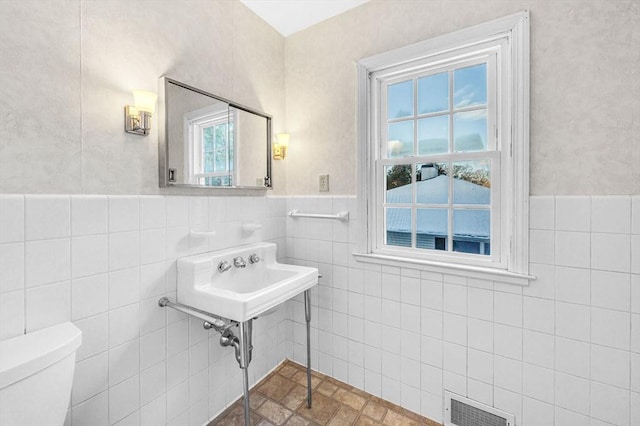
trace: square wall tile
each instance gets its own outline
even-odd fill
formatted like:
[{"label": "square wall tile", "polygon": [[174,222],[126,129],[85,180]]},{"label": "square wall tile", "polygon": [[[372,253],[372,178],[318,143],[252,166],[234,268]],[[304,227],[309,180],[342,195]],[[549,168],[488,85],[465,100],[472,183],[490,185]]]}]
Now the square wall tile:
[{"label": "square wall tile", "polygon": [[589,342],[590,338],[590,308],[587,306],[558,302],[556,302],[556,335],[582,341]]},{"label": "square wall tile", "polygon": [[555,271],[556,267],[552,265],[549,265],[530,263],[529,269],[530,273],[536,277],[536,281],[531,281],[527,287],[523,288],[523,294],[527,296],[547,298],[548,299],[553,299],[555,294]]},{"label": "square wall tile", "polygon": [[106,391],[72,408],[72,423],[78,425],[97,425],[104,426],[109,425],[108,410],[108,392]]},{"label": "square wall tile", "polygon": [[518,327],[522,327],[522,320],[523,300],[522,295],[498,292],[494,292],[494,321],[497,323]]},{"label": "square wall tile", "polygon": [[555,337],[551,335],[527,330],[523,330],[523,360],[529,363],[553,369],[554,365]]},{"label": "square wall tile", "polygon": [[555,304],[552,300],[529,297],[524,297],[523,302],[523,324],[525,329],[528,329],[552,334],[555,330]]},{"label": "square wall tile", "polygon": [[110,270],[117,270],[139,265],[140,248],[139,243],[139,231],[133,231],[131,232],[123,232],[111,234],[109,236],[109,262]]},{"label": "square wall tile", "polygon": [[158,229],[140,230],[140,262],[144,265],[164,261],[166,258],[166,231],[163,227]]},{"label": "square wall tile", "polygon": [[469,317],[491,321],[493,320],[494,310],[494,291],[471,287],[467,287],[467,314]]},{"label": "square wall tile", "polygon": [[139,302],[140,297],[139,287],[140,283],[140,269],[137,267],[114,271],[109,274],[109,308],[112,309]]},{"label": "square wall tile", "polygon": [[116,347],[112,349],[108,352],[109,356],[109,385],[113,386],[137,374],[140,370],[140,344],[138,339],[132,341]]},{"label": "square wall tile", "polygon": [[523,362],[495,355],[494,358],[494,385],[501,388],[520,393],[522,389],[522,363]]},{"label": "square wall tile", "polygon": [[591,212],[592,218],[591,231],[601,233],[621,233],[628,234],[631,230],[631,198],[628,196],[610,196],[593,196],[591,203]]},{"label": "square wall tile", "polygon": [[139,230],[139,220],[140,216],[139,209],[139,198],[136,196],[108,196],[109,214],[109,232],[112,233]]},{"label": "square wall tile", "polygon": [[530,364],[524,363],[523,366],[523,394],[530,397],[552,404],[554,401],[554,396],[553,392],[554,386],[554,371],[550,369],[545,368]]},{"label": "square wall tile", "polygon": [[70,235],[70,196],[46,195],[25,195],[26,239],[30,241],[55,238],[66,237]]},{"label": "square wall tile", "polygon": [[71,286],[68,280],[64,282],[36,287],[27,290],[26,296],[27,312],[27,333],[45,328],[71,319]]},{"label": "square wall tile", "polygon": [[140,229],[145,229],[166,228],[166,204],[164,196],[139,196],[140,223]]},{"label": "square wall tile", "polygon": [[129,379],[109,388],[109,419],[111,425],[132,413],[140,407],[140,394],[139,389],[140,385],[139,374]]},{"label": "square wall tile", "polygon": [[590,286],[591,278],[590,269],[565,267],[558,266],[556,269],[556,299],[565,302],[590,305],[591,297]]},{"label": "square wall tile", "polygon": [[630,235],[618,234],[603,234],[593,233],[591,236],[591,267],[595,269],[620,272],[630,272],[631,258],[631,248]]},{"label": "square wall tile", "polygon": [[96,234],[102,234],[107,233],[108,227],[108,204],[106,196],[71,196],[71,232],[73,236],[89,235]]},{"label": "square wall tile", "polygon": [[591,341],[594,343],[619,349],[626,350],[630,350],[630,313],[598,308],[591,308]]},{"label": "square wall tile", "polygon": [[468,349],[468,377],[475,379],[488,384],[493,384],[493,355],[489,353],[472,349]]},{"label": "square wall tile", "polygon": [[581,414],[588,415],[590,411],[590,393],[589,395],[590,384],[589,380],[576,377],[558,372],[555,372],[555,405]]},{"label": "square wall tile", "polygon": [[556,216],[555,229],[563,231],[574,231],[589,232],[591,229],[590,225],[591,219],[591,213],[590,209],[591,199],[587,196],[556,196]]},{"label": "square wall tile", "polygon": [[102,235],[94,235],[71,238],[71,274],[72,278],[94,275],[106,272],[108,269],[108,239],[106,234]]},{"label": "square wall tile", "polygon": [[550,425],[554,424],[554,405],[545,403],[532,398],[524,397],[523,400],[523,414],[522,421],[524,425]]},{"label": "square wall tile", "polygon": [[468,318],[468,347],[478,349],[487,352],[493,352],[494,348],[494,335],[493,324],[492,322]]},{"label": "square wall tile", "polygon": [[494,324],[494,345],[493,350],[495,354],[518,360],[522,360],[522,350],[523,330],[518,327],[514,327],[498,324]]},{"label": "square wall tile", "polygon": [[21,195],[0,195],[0,243],[15,242],[24,241],[24,216],[24,197]]},{"label": "square wall tile", "polygon": [[539,230],[531,229],[529,236],[529,246],[530,262],[545,264],[553,264],[554,260],[554,231],[550,230]]},{"label": "square wall tile", "polygon": [[556,337],[555,342],[555,369],[562,372],[585,378],[589,378],[590,372],[590,347],[588,343],[560,337]]},{"label": "square wall tile", "polygon": [[76,354],[77,360],[82,360],[107,350],[108,348],[108,339],[109,335],[108,328],[108,313],[104,313],[88,318],[74,321],[74,323],[82,332],[82,344],[79,348]]},{"label": "square wall tile", "polygon": [[531,196],[529,204],[530,210],[530,229],[538,229],[555,230],[555,196]]},{"label": "square wall tile", "polygon": [[109,298],[108,282],[108,278],[107,274],[98,275],[72,280],[71,285],[71,298],[72,302],[71,309],[71,319],[74,321],[96,315],[107,311]]},{"label": "square wall tile", "polygon": [[108,333],[109,339],[109,347],[112,348],[135,339],[139,336],[139,307],[137,303],[109,311],[109,329]]},{"label": "square wall tile", "polygon": [[591,382],[591,397],[590,401],[591,409],[591,416],[609,423],[624,426],[629,424],[630,393],[628,391],[596,382]]},{"label": "square wall tile", "polygon": [[108,389],[108,376],[109,366],[108,361],[109,359],[107,351],[100,354],[76,363],[73,382],[71,404],[75,406],[91,398]]},{"label": "square wall tile", "polygon": [[461,315],[466,315],[467,311],[467,287],[465,286],[445,283],[444,286],[443,311]]},{"label": "square wall tile", "polygon": [[25,282],[27,287],[31,287],[39,285],[62,281],[70,278],[71,274],[70,241],[69,237],[61,239],[55,239],[36,241],[26,243],[25,258]]},{"label": "square wall tile", "polygon": [[619,350],[593,344],[591,347],[591,379],[603,383],[625,389],[629,389],[630,385],[629,369],[630,361],[630,353],[627,351]]},{"label": "square wall tile", "polygon": [[630,275],[625,273],[609,272],[605,271],[591,270],[591,288],[592,306],[594,306],[611,309],[629,311],[630,309],[630,302],[629,298],[630,290]]},{"label": "square wall tile", "polygon": [[556,231],[555,256],[555,263],[556,265],[580,268],[590,268],[591,245],[590,234],[581,232],[572,232]]}]

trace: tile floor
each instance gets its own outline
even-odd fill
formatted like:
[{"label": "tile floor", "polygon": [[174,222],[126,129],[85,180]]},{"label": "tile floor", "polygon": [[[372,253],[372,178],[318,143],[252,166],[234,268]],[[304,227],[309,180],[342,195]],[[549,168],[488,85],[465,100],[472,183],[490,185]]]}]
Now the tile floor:
[{"label": "tile floor", "polygon": [[[345,426],[349,425],[426,426],[441,426],[439,423],[418,415],[332,378],[316,372],[312,372],[312,395],[313,401],[311,410],[306,407],[306,368],[291,361],[286,360],[250,391],[251,425],[262,426],[280,425],[295,426]],[[241,398],[207,426],[244,426],[243,404]]]}]

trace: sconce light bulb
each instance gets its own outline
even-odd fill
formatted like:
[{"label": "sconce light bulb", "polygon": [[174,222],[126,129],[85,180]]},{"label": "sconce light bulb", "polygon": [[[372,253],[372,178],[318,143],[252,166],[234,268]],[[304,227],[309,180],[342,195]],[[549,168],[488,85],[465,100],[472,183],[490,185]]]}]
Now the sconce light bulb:
[{"label": "sconce light bulb", "polygon": [[276,135],[277,140],[277,144],[281,146],[282,147],[288,147],[290,139],[290,135],[286,133],[280,133]]},{"label": "sconce light bulb", "polygon": [[135,107],[139,112],[147,112],[153,114],[155,111],[155,106],[157,98],[157,94],[149,91],[139,90],[135,90],[133,91]]}]

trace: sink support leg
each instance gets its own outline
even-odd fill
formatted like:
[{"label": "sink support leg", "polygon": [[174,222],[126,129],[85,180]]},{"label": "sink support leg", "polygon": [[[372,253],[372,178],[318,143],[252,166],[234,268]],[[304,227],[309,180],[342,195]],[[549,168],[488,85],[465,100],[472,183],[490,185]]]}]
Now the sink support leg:
[{"label": "sink support leg", "polygon": [[252,338],[252,320],[247,320],[249,321],[239,323],[240,345],[239,357],[238,361],[243,373],[244,410],[245,426],[250,426],[249,388],[248,373],[248,367],[251,360]]},{"label": "sink support leg", "polygon": [[306,365],[307,373],[307,404],[308,408],[312,408],[311,369],[311,356],[310,333],[311,311],[310,290],[306,290],[304,293],[305,307],[306,332],[307,344],[307,367]]}]

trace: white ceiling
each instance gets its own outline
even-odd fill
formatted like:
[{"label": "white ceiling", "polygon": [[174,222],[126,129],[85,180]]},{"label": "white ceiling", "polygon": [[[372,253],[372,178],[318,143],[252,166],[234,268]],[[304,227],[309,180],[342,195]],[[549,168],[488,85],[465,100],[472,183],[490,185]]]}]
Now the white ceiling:
[{"label": "white ceiling", "polygon": [[240,0],[247,6],[284,36],[288,36],[296,32],[337,15],[365,3],[370,0]]}]

